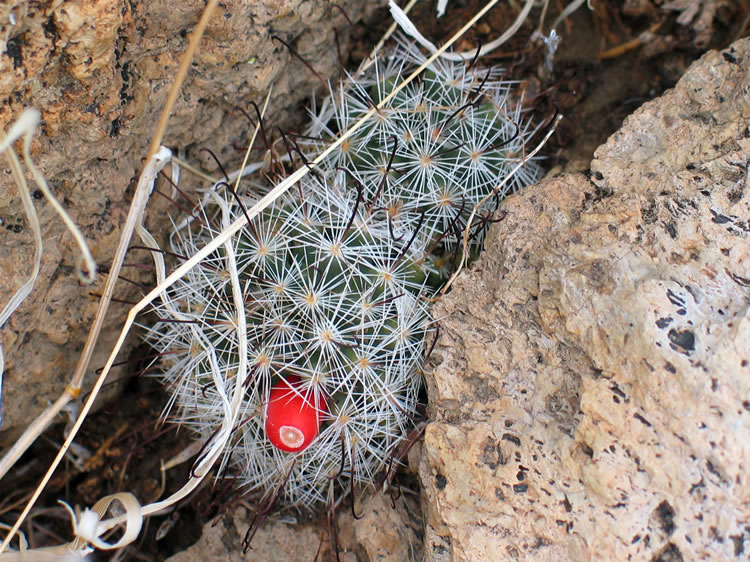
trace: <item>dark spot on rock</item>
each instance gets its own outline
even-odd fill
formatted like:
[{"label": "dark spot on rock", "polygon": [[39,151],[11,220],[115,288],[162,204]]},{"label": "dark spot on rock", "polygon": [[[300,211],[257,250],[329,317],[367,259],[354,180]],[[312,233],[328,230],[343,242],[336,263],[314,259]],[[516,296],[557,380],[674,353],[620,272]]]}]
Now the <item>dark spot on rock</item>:
[{"label": "dark spot on rock", "polygon": [[728,275],[734,282],[743,287],[750,287],[750,279],[745,278],[735,274],[729,271],[726,271]]},{"label": "dark spot on rock", "polygon": [[563,401],[557,393],[555,393],[547,398],[545,402],[546,402],[546,407],[549,412],[554,413],[559,412],[563,407]]},{"label": "dark spot on rock", "polygon": [[121,122],[120,118],[116,118],[111,122],[111,126],[109,136],[113,138],[117,137],[119,134],[121,126]]},{"label": "dark spot on rock", "polygon": [[9,58],[13,61],[13,66],[14,70],[22,66],[23,62],[22,50],[21,46],[22,42],[22,38],[19,36],[7,40],[6,47],[6,53]]},{"label": "dark spot on rock", "polygon": [[527,492],[528,488],[528,484],[523,483],[525,484],[516,484],[512,486],[514,493],[518,494]]},{"label": "dark spot on rock", "polygon": [[38,188],[31,193],[31,197],[35,200],[38,200],[36,201],[43,199],[43,194]]},{"label": "dark spot on rock", "polygon": [[433,552],[441,556],[446,554],[449,553],[449,549],[444,546],[445,545],[433,543],[432,548]]},{"label": "dark spot on rock", "polygon": [[120,89],[119,94],[121,104],[125,104],[134,98],[128,91],[131,84],[131,78],[129,69],[131,64],[125,61],[120,68],[120,73],[122,81],[122,85]]},{"label": "dark spot on rock", "polygon": [[736,188],[727,192],[727,198],[731,204],[735,204],[739,202],[743,198],[744,194],[744,184]]},{"label": "dark spot on rock", "polygon": [[665,500],[659,504],[654,512],[661,528],[668,536],[671,536],[676,528],[674,522],[675,512],[671,505]]},{"label": "dark spot on rock", "polygon": [[512,426],[514,422],[513,421],[513,420],[506,419],[504,422],[504,426],[507,428],[513,427]]},{"label": "dark spot on rock", "polygon": [[532,548],[534,550],[538,550],[543,547],[549,546],[550,542],[546,539],[542,537],[537,536],[534,544]]},{"label": "dark spot on rock", "polygon": [[566,495],[565,497],[564,495],[564,500],[562,503],[564,508],[566,512],[570,513],[572,510],[572,505]]},{"label": "dark spot on rock", "polygon": [[693,351],[695,348],[695,336],[693,332],[689,330],[681,330],[671,329],[668,333],[668,337],[671,343],[685,351]]},{"label": "dark spot on rock", "polygon": [[642,219],[645,224],[652,224],[657,220],[657,216],[658,206],[655,200],[651,200],[648,206],[641,209],[641,213]]},{"label": "dark spot on rock", "polygon": [[732,219],[711,209],[711,214],[713,215],[712,222],[716,223],[717,224],[724,224],[730,222],[732,222]]},{"label": "dark spot on rock", "polygon": [[684,560],[682,555],[680,551],[677,546],[672,543],[668,543],[661,551],[652,558],[652,562],[680,562]]},{"label": "dark spot on rock", "polygon": [[631,544],[635,544],[641,540],[641,535],[637,534],[632,538],[631,543]]},{"label": "dark spot on rock", "polygon": [[744,554],[744,537],[741,535],[730,535],[730,539],[732,540],[734,547],[734,556],[738,557]]},{"label": "dark spot on rock", "polygon": [[640,414],[636,412],[636,413],[633,414],[634,419],[636,419],[646,426],[648,427],[652,427],[652,424],[645,418]]},{"label": "dark spot on rock", "polygon": [[705,482],[701,477],[701,480],[697,483],[692,485],[690,489],[689,490],[689,494],[693,494],[697,490],[705,487]]},{"label": "dark spot on rock", "polygon": [[512,435],[508,433],[504,433],[502,437],[502,440],[508,441],[519,447],[521,446],[521,439],[516,436]]},{"label": "dark spot on rock", "polygon": [[619,387],[616,383],[613,383],[609,388],[612,392],[616,394],[623,399],[627,399],[627,394],[623,391]]},{"label": "dark spot on rock", "polygon": [[505,464],[505,460],[499,443],[496,445],[492,439],[488,438],[483,450],[481,457],[482,462],[492,470],[494,470],[499,466]]},{"label": "dark spot on rock", "polygon": [[581,448],[584,454],[590,458],[593,458],[594,451],[591,447],[584,443],[581,443]]},{"label": "dark spot on rock", "polygon": [[718,471],[710,460],[706,460],[706,467],[709,472],[715,476],[722,480],[724,480],[720,472]]},{"label": "dark spot on rock", "polygon": [[718,381],[716,378],[712,378],[711,381],[711,389],[714,393],[715,392],[719,389]]},{"label": "dark spot on rock", "polygon": [[505,496],[503,492],[500,488],[496,487],[495,486],[494,492],[497,499],[501,501],[505,501]]},{"label": "dark spot on rock", "polygon": [[524,471],[519,471],[517,474],[517,480],[522,481],[524,481],[526,477],[526,475]]},{"label": "dark spot on rock", "polygon": [[661,318],[656,321],[656,325],[659,329],[663,329],[669,326],[673,321],[674,320],[670,317],[665,317]]},{"label": "dark spot on rock", "polygon": [[670,223],[664,223],[663,225],[665,229],[672,239],[677,239],[678,235],[677,227],[675,222],[673,221],[668,222]]},{"label": "dark spot on rock", "polygon": [[42,25],[42,27],[46,36],[54,40],[57,36],[57,31],[56,24],[54,19],[54,15],[50,15],[47,19]]},{"label": "dark spot on rock", "polygon": [[447,485],[447,480],[443,475],[438,473],[436,476],[436,486],[439,490],[443,490]]},{"label": "dark spot on rock", "polygon": [[722,254],[728,257],[730,253],[731,248],[723,248],[720,250]]},{"label": "dark spot on rock", "polygon": [[22,232],[23,228],[22,225],[18,224],[8,224],[10,225],[6,225],[6,230],[7,230],[14,233],[18,233]]},{"label": "dark spot on rock", "polygon": [[597,171],[593,173],[593,176],[595,180],[600,181],[604,179],[604,177],[602,173],[598,171]]},{"label": "dark spot on rock", "polygon": [[726,61],[733,64],[737,64],[737,59],[731,54],[727,52],[722,52],[721,54],[725,61]]}]

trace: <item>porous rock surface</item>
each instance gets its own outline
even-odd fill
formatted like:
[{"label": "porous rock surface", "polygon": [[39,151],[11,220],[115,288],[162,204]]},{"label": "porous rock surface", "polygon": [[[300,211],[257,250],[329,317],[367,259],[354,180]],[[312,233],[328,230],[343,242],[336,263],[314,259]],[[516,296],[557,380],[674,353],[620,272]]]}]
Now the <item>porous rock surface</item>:
[{"label": "porous rock surface", "polygon": [[[35,2],[15,0],[0,3],[0,126],[5,130],[26,106],[40,109],[43,123],[32,144],[32,153],[55,193],[84,234],[98,263],[105,266],[111,262],[138,173],[188,39],[205,6],[205,1],[48,0]],[[231,0],[218,3],[173,112],[164,145],[185,150],[190,161],[200,160],[207,170],[217,172],[217,166],[201,147],[211,148],[224,163],[239,162],[252,128],[236,107],[250,110],[249,101],[261,103],[272,86],[268,123],[297,131],[302,113],[299,102],[322,84],[272,35],[289,43],[324,77],[334,76],[339,69],[333,30],[338,29],[345,57],[350,34],[348,21],[330,0]],[[0,332],[6,360],[3,403],[3,430],[24,424],[61,393],[71,374],[98,302],[88,293],[101,291],[102,275],[94,288],[80,286],[72,270],[78,251],[46,200],[36,199],[45,244],[41,271],[31,295]],[[28,277],[34,252],[33,239],[8,171],[0,176],[0,309]],[[90,371],[102,365],[127,311],[126,305],[112,305]],[[337,1],[353,21],[367,19],[382,2]],[[163,218],[169,203],[157,197],[150,209],[152,231],[158,234],[170,226]],[[140,294],[132,285],[121,284],[115,297],[133,300]],[[148,276],[131,269],[123,273],[131,278],[146,280]],[[138,261],[136,252],[125,261]]]},{"label": "porous rock surface", "polygon": [[427,560],[741,560],[750,554],[750,202],[748,175],[750,154],[750,40],[741,40],[723,52],[710,52],[690,68],[674,90],[638,109],[595,155],[590,175],[553,176],[505,202],[506,219],[492,228],[484,254],[434,309],[441,323],[441,337],[427,366],[431,419],[427,428],[420,472],[425,491],[426,524],[425,555]]},{"label": "porous rock surface", "polygon": [[251,543],[252,549],[245,554],[242,547],[242,540],[252,520],[244,508],[237,508],[232,514],[224,516],[216,522],[208,522],[204,527],[200,538],[192,547],[169,558],[167,562],[202,562],[211,560],[231,562],[284,562],[296,560],[314,560],[316,553],[325,555],[325,551],[319,552],[326,544],[322,543],[319,530],[310,525],[289,524],[277,521],[267,522],[256,533]]},{"label": "porous rock surface", "polygon": [[205,525],[197,542],[186,550],[169,558],[168,562],[200,562],[209,560],[281,562],[337,559],[341,562],[375,561],[384,562],[398,562],[422,560],[422,533],[423,525],[418,499],[405,493],[393,497],[380,492],[365,498],[357,508],[357,520],[349,509],[338,514],[336,528],[338,553],[333,552],[324,519],[315,523],[296,524],[279,520],[266,520],[251,541],[252,550],[243,555],[242,540],[253,520],[243,506],[232,513],[224,516],[217,522],[210,522]]},{"label": "porous rock surface", "polygon": [[344,531],[351,528],[355,539],[348,542],[359,552],[363,551],[367,556],[360,556],[360,560],[386,562],[423,561],[422,549],[424,524],[418,499],[409,495],[407,490],[400,493],[392,490],[392,493],[376,493],[367,499],[362,505],[357,507],[357,520],[349,513],[339,519],[339,530]]}]

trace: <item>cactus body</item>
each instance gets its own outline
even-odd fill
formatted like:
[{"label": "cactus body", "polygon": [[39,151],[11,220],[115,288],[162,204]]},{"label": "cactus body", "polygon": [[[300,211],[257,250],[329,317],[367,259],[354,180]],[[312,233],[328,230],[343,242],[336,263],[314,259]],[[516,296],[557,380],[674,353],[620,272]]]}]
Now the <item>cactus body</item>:
[{"label": "cactus body", "polygon": [[[448,275],[469,214],[524,155],[524,142],[529,133],[518,104],[511,102],[513,84],[499,80],[499,72],[440,62],[425,70],[421,78],[400,92],[296,189],[281,197],[234,237],[232,245],[247,326],[249,370],[240,422],[230,446],[233,468],[248,488],[267,495],[283,480],[282,503],[299,508],[314,508],[351,483],[370,485],[387,464],[396,445],[409,433],[418,410],[426,336],[432,329],[428,302]],[[226,252],[217,252],[189,272],[162,300],[160,316],[180,320],[160,322],[149,331],[148,340],[172,359],[162,378],[171,390],[178,420],[207,439],[226,413],[226,396],[234,385],[239,362],[236,316]],[[414,47],[401,46],[364,78],[343,87],[327,98],[309,130],[302,148],[312,155],[386,96],[422,59]],[[280,388],[294,394],[295,415],[318,421],[317,436],[300,446],[277,447],[266,433],[267,408]],[[172,238],[173,252],[189,256],[243,211],[233,197],[216,193],[212,204],[202,209],[205,225],[176,231]],[[538,179],[539,168],[530,162],[489,205],[494,207],[507,193]],[[482,234],[479,228],[473,238],[472,254],[478,250]],[[252,196],[241,196],[246,207],[252,206]],[[269,418],[278,414],[275,402]]]}]

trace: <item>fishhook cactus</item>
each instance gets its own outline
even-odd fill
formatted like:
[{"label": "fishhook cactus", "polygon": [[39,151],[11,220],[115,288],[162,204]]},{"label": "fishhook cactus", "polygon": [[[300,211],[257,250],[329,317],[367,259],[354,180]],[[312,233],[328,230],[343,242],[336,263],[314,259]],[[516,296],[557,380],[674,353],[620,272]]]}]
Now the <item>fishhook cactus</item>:
[{"label": "fishhook cactus", "polygon": [[[504,80],[502,71],[439,60],[393,98],[316,169],[236,234],[231,245],[238,283],[232,284],[226,251],[214,253],[169,290],[158,309],[161,320],[148,333],[148,341],[169,360],[162,377],[171,394],[176,422],[191,427],[206,441],[227,413],[227,399],[236,383],[240,356],[234,288],[239,286],[247,325],[248,374],[241,415],[228,452],[231,468],[247,489],[299,509],[315,509],[346,489],[375,483],[419,416],[423,363],[428,335],[434,330],[428,304],[454,267],[469,214],[525,156],[531,126],[522,111],[517,84]],[[402,43],[358,80],[349,80],[324,100],[305,135],[297,136],[297,148],[309,158],[388,95],[424,58],[417,48]],[[240,217],[256,198],[249,184],[242,193],[219,192],[194,214],[200,219],[172,233],[172,252],[189,257],[220,231],[222,223]],[[540,167],[528,161],[480,212],[470,232],[472,258],[478,251],[486,225],[503,196],[539,179]]]}]

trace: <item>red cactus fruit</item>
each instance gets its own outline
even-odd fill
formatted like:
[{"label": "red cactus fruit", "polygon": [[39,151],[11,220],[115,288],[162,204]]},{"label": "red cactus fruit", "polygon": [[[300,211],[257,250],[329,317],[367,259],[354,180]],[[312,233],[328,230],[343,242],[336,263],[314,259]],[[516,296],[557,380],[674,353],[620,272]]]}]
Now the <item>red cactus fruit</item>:
[{"label": "red cactus fruit", "polygon": [[310,396],[306,399],[299,390],[300,382],[298,377],[291,376],[284,380],[278,380],[271,389],[265,415],[265,428],[266,436],[273,445],[279,449],[288,452],[299,452],[308,447],[317,437],[323,415],[327,412],[327,406],[324,399]]}]

